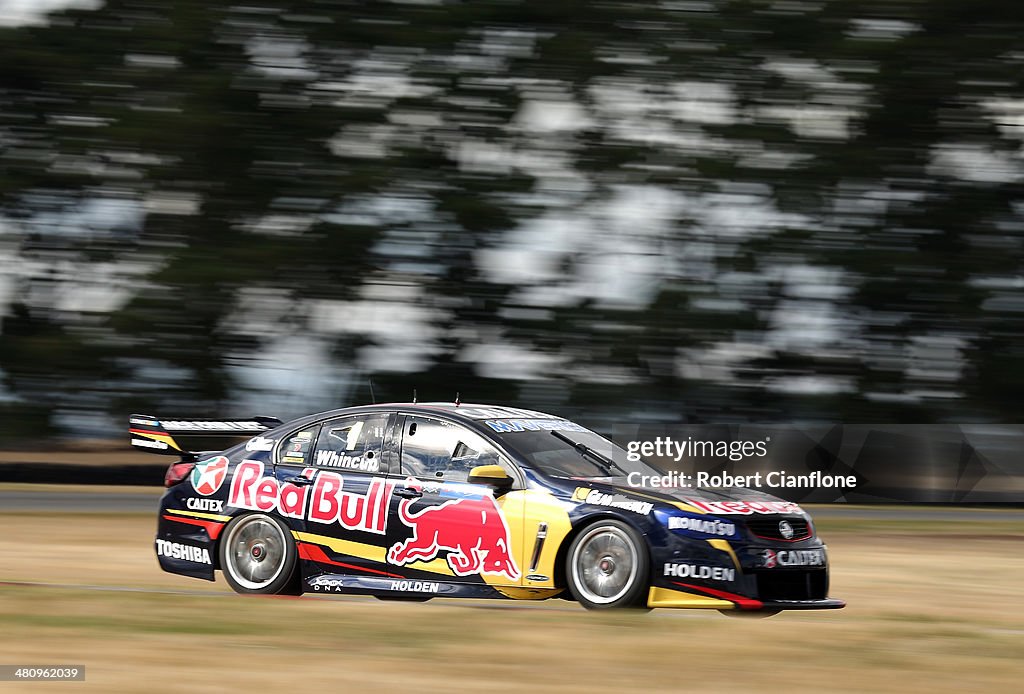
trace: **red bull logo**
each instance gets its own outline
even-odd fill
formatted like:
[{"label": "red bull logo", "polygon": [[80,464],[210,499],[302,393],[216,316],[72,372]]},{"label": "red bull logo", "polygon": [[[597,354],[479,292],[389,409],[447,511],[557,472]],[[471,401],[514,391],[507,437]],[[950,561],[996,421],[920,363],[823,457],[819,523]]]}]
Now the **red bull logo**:
[{"label": "red bull logo", "polygon": [[[312,522],[324,524],[337,524],[346,529],[368,532],[382,535],[386,534],[388,508],[394,484],[382,478],[372,478],[365,493],[344,491],[344,478],[337,473],[321,471],[312,486],[298,486],[264,475],[264,466],[262,462],[245,460],[237,467],[231,484],[228,504],[234,507],[268,512],[276,509],[281,515],[297,519],[305,518]],[[308,467],[301,475],[311,480],[316,471]]]},{"label": "red bull logo", "polygon": [[520,572],[511,554],[510,531],[501,510],[490,495],[480,498],[458,498],[415,512],[409,510],[414,500],[403,500],[399,507],[399,514],[403,523],[413,529],[412,537],[391,547],[387,558],[391,563],[401,566],[415,562],[433,560],[442,551],[448,551],[447,563],[455,575],[487,574],[502,575],[514,581],[519,578]]}]

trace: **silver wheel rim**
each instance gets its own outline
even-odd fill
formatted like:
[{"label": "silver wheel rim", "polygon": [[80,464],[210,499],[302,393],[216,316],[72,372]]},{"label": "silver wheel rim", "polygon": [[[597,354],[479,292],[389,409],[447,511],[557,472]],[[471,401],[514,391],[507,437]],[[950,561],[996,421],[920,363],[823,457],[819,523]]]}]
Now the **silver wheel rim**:
[{"label": "silver wheel rim", "polygon": [[249,590],[260,590],[275,581],[283,570],[287,553],[286,538],[280,526],[268,517],[260,515],[251,515],[244,518],[234,525],[225,539],[225,568],[236,583]]},{"label": "silver wheel rim", "polygon": [[583,598],[595,604],[609,604],[621,599],[632,587],[638,573],[639,558],[634,542],[624,530],[613,526],[600,526],[587,531],[576,546],[571,561],[574,583]]}]

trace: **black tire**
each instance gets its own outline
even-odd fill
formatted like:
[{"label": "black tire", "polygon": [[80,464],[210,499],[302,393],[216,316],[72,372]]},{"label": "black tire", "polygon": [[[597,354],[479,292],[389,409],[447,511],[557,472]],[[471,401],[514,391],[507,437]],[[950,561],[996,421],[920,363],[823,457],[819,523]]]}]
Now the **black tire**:
[{"label": "black tire", "polygon": [[302,593],[296,582],[297,551],[289,529],[282,520],[259,512],[235,517],[226,527],[218,547],[220,566],[225,579],[232,589],[241,594],[276,595],[296,595]]},{"label": "black tire", "polygon": [[580,604],[588,609],[633,608],[647,609],[646,601],[649,588],[649,554],[645,541],[632,527],[622,521],[607,519],[598,521],[582,529],[571,543],[566,556],[565,576],[569,591]]},{"label": "black tire", "polygon": [[764,619],[778,614],[781,610],[773,609],[756,610],[729,609],[731,610],[719,610],[720,613],[728,617],[743,619]]}]

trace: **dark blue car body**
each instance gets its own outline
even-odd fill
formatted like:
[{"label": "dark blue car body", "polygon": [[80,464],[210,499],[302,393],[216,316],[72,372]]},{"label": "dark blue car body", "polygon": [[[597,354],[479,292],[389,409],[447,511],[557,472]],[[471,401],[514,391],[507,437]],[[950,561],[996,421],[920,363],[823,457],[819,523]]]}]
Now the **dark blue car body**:
[{"label": "dark blue car body", "polygon": [[[655,607],[710,608],[733,614],[769,615],[780,610],[840,608],[845,604],[828,596],[829,572],[826,550],[809,517],[798,505],[747,489],[648,488],[628,485],[622,449],[577,424],[553,415],[507,407],[429,403],[373,405],[323,412],[282,424],[270,419],[169,421],[143,415],[132,415],[132,443],[140,448],[179,456],[168,472],[168,489],[161,501],[155,548],[163,570],[210,581],[220,569],[235,590],[248,593],[348,593],[409,600],[449,597],[521,599],[568,598],[589,607]],[[191,453],[179,447],[178,438],[196,433],[245,435],[250,438],[223,451]]]}]

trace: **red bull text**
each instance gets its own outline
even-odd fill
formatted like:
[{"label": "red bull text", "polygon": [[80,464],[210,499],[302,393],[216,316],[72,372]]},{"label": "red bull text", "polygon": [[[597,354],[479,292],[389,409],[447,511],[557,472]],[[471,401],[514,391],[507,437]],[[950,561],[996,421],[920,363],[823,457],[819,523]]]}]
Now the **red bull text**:
[{"label": "red bull text", "polygon": [[279,482],[276,478],[263,476],[264,464],[254,461],[243,461],[235,471],[230,490],[229,506],[267,512],[276,508],[283,516],[325,524],[336,523],[347,529],[380,534],[386,534],[388,507],[395,483],[379,478],[373,478],[365,494],[343,491],[344,478],[337,473],[320,471],[311,487]]}]

